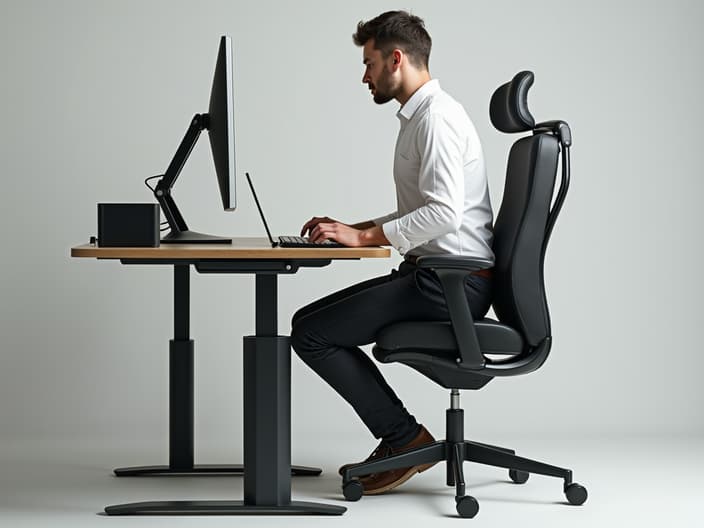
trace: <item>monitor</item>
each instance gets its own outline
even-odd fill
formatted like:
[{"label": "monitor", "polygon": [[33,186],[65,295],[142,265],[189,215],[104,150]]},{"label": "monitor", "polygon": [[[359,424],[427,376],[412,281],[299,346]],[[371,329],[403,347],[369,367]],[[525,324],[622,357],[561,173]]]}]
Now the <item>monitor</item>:
[{"label": "monitor", "polygon": [[230,36],[221,36],[207,114],[195,114],[187,131],[164,175],[159,175],[160,179],[153,189],[154,194],[167,220],[170,232],[160,242],[165,243],[231,243],[232,239],[194,232],[189,229],[171,194],[171,190],[197,141],[201,131],[208,130],[212,154],[223,207],[226,211],[232,211],[236,208],[235,183],[234,118],[234,100],[232,46]]}]

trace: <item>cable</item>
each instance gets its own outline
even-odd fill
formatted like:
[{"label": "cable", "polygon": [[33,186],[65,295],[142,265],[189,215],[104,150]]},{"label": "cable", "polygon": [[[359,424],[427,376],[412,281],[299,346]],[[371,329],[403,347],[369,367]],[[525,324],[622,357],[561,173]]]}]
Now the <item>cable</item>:
[{"label": "cable", "polygon": [[160,178],[164,176],[162,175],[154,175],[156,176],[149,177],[144,180],[145,185],[153,192],[155,192],[155,188],[151,187],[148,182],[153,179]]},{"label": "cable", "polygon": [[[153,192],[155,192],[155,188],[151,187],[148,182],[151,180],[158,178],[162,178],[164,176],[162,175],[154,175],[156,176],[149,177],[144,180],[145,185]],[[160,232],[162,232],[166,231],[170,229],[170,227],[165,228],[161,227],[165,225],[169,225],[168,221],[164,221],[160,222]]]}]

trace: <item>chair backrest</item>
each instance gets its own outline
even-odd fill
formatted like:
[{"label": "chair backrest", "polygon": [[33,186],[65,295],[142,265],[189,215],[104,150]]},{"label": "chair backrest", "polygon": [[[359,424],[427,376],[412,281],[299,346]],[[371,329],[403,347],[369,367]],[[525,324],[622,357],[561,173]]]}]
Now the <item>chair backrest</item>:
[{"label": "chair backrest", "polygon": [[[496,259],[494,281],[494,311],[501,322],[519,331],[530,347],[535,347],[551,335],[550,320],[543,279],[543,264],[547,242],[569,184],[569,148],[571,144],[571,136],[568,125],[561,121],[552,121],[536,125],[527,105],[527,93],[534,80],[533,72],[525,71],[517,74],[513,79],[496,90],[491,99],[490,114],[492,122],[497,129],[509,133],[531,131],[533,135],[521,138],[514,143],[509,154],[503,198],[494,227],[494,250]],[[552,209],[559,155],[563,151],[563,178]]]}]

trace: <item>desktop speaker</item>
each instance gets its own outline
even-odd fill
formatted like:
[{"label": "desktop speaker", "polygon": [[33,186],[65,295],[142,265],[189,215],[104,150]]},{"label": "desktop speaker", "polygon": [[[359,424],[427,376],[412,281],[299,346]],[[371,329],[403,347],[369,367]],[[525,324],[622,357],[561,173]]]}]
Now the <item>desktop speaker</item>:
[{"label": "desktop speaker", "polygon": [[160,247],[160,209],[158,204],[144,203],[98,203],[98,245],[102,247]]}]

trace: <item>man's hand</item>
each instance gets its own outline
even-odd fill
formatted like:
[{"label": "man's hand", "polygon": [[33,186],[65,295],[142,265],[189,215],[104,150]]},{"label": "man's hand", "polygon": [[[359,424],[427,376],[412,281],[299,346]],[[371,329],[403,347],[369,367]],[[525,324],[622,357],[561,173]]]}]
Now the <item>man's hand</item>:
[{"label": "man's hand", "polygon": [[321,221],[314,226],[310,232],[309,238],[311,242],[321,242],[326,239],[332,239],[346,246],[353,247],[357,247],[363,245],[361,238],[362,231],[345,224],[335,221],[327,222]]},{"label": "man's hand", "polygon": [[331,239],[349,247],[354,247],[380,245],[388,245],[389,242],[380,226],[377,226],[366,229],[360,229],[338,222],[320,222],[311,230],[309,238],[312,242],[319,242],[327,239]]},{"label": "man's hand", "polygon": [[[327,217],[314,217],[304,225],[301,230],[300,236],[304,236],[308,233],[311,233],[314,227],[316,227],[319,223],[323,222],[328,223],[341,223],[331,218]],[[346,225],[345,223],[341,225]]]}]

